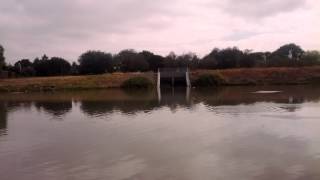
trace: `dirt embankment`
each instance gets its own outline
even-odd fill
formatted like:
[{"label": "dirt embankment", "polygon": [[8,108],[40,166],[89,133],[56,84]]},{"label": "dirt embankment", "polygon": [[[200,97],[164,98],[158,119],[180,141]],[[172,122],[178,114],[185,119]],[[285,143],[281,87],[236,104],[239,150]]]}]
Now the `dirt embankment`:
[{"label": "dirt embankment", "polygon": [[262,68],[240,69],[216,70],[205,70],[193,71],[191,74],[191,81],[193,81],[203,74],[218,74],[225,79],[225,85],[287,85],[310,84],[320,84],[320,67],[302,67],[300,68]]},{"label": "dirt embankment", "polygon": [[64,90],[73,90],[94,89],[98,89],[117,88],[121,87],[122,83],[127,80],[134,77],[141,76],[148,78],[153,81],[155,78],[153,73],[115,73],[111,74],[96,75],[78,76],[70,76],[48,77],[40,77],[26,78],[4,79],[0,79],[0,91],[5,92],[18,92],[39,91],[43,91]]},{"label": "dirt embankment", "polygon": [[[12,79],[0,79],[0,91],[5,92],[18,92],[41,91],[64,90],[98,89],[116,88],[120,88],[124,81],[134,77],[141,76],[149,79],[156,85],[156,73],[114,73],[112,74],[80,76],[71,76],[49,77],[18,78]],[[200,70],[192,71],[190,75],[191,82],[195,80],[200,76],[204,74],[218,74],[225,79],[224,85],[275,85],[316,84],[320,84],[320,67],[304,67],[300,68],[262,68],[240,69],[216,70]]]}]

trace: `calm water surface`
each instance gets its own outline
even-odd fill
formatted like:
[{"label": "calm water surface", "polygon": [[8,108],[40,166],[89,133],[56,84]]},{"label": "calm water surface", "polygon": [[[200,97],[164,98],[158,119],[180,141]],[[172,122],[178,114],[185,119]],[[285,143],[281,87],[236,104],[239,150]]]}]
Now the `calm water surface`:
[{"label": "calm water surface", "polygon": [[320,180],[320,87],[300,86],[277,87],[234,87],[212,90],[194,90],[188,91],[184,89],[162,90],[161,97],[155,92],[129,92],[118,90],[23,94],[0,94],[0,180],[135,180],[290,180]]}]

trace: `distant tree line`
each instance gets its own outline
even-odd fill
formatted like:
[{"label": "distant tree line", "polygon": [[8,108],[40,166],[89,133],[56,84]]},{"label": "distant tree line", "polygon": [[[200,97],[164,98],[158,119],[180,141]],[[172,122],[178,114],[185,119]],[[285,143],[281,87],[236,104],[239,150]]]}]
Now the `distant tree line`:
[{"label": "distant tree line", "polygon": [[0,70],[5,69],[14,72],[19,76],[52,76],[67,75],[90,74],[97,74],[117,72],[137,72],[156,71],[160,68],[167,67],[188,67],[191,69],[218,69],[241,68],[268,67],[292,67],[313,66],[320,65],[320,55],[319,51],[305,51],[299,46],[295,44],[287,44],[272,52],[253,52],[250,50],[241,50],[236,47],[221,49],[215,48],[207,55],[200,59],[195,53],[188,53],[177,56],[173,51],[166,56],[157,55],[149,51],[138,52],[131,49],[121,51],[117,54],[113,54],[100,51],[88,51],[79,56],[78,62],[73,62],[71,65],[69,61],[59,57],[48,57],[44,55],[40,58],[36,58],[32,61],[25,59],[20,60],[13,65],[5,65],[4,49],[0,44]]}]

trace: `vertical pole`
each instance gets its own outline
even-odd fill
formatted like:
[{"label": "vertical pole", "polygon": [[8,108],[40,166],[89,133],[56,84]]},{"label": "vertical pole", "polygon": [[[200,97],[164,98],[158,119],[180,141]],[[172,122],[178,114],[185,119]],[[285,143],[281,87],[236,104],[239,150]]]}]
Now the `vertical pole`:
[{"label": "vertical pole", "polygon": [[161,100],[161,88],[159,87],[157,89],[158,101],[160,104]]},{"label": "vertical pole", "polygon": [[172,70],[171,74],[172,82],[172,94],[174,97],[174,72]]},{"label": "vertical pole", "polygon": [[175,84],[175,79],[173,75],[172,77],[172,84],[173,88]]},{"label": "vertical pole", "polygon": [[160,104],[161,100],[161,86],[160,88],[161,80],[161,75],[160,70],[158,67],[157,80],[157,87],[158,101]]},{"label": "vertical pole", "polygon": [[189,70],[187,67],[186,75],[186,79],[187,87],[191,87],[191,84],[189,74]]},{"label": "vertical pole", "polygon": [[160,70],[158,67],[157,80],[157,88],[160,88],[161,79],[160,75],[161,77]]},{"label": "vertical pole", "polygon": [[191,88],[190,87],[186,87],[186,100],[189,104],[190,100],[190,90]]}]

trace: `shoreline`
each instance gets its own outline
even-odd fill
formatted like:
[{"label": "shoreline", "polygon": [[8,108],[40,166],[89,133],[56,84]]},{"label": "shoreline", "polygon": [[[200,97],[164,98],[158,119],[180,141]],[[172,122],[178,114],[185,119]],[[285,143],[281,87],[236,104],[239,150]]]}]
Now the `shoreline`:
[{"label": "shoreline", "polygon": [[[107,89],[116,88],[121,88],[122,83],[130,78],[139,77],[149,78],[156,87],[156,73],[150,72],[146,72],[144,73],[118,73],[95,75],[66,76],[44,77],[12,78],[14,79],[0,79],[0,92],[41,92],[50,91],[73,90]],[[190,74],[191,84],[200,76],[206,74],[218,74],[226,80],[222,86],[249,86],[272,85],[307,85],[320,84],[320,66],[313,67],[291,67],[269,68],[250,68],[236,69],[214,70],[199,70],[191,71]]]}]

